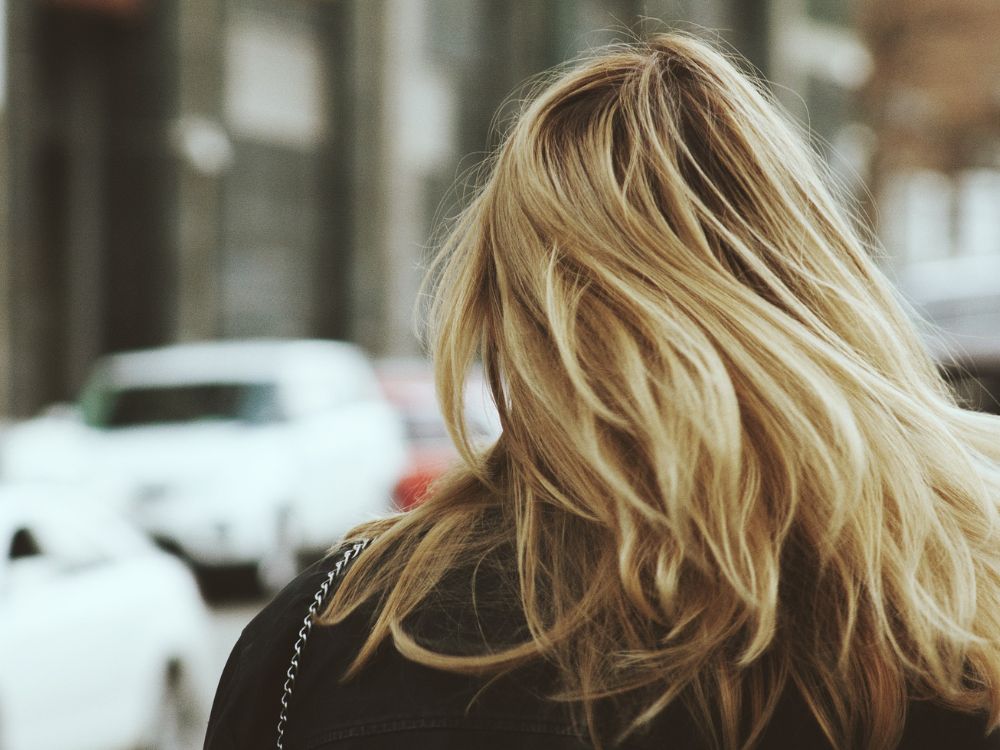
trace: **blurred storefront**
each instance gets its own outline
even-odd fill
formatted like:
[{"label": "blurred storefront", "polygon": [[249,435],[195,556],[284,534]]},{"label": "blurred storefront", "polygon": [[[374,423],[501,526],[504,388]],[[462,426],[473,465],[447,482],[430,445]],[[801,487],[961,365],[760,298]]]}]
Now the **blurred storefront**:
[{"label": "blurred storefront", "polygon": [[871,53],[859,37],[856,28],[860,2],[853,0],[771,0],[770,12],[771,63],[768,78],[773,82],[775,94],[787,110],[807,127],[816,147],[826,158],[849,190],[857,190],[868,169],[873,136],[864,119],[864,112],[859,106],[858,94],[870,77],[873,66]]},{"label": "blurred storefront", "polygon": [[874,70],[864,96],[878,145],[872,165],[871,183],[879,202],[880,230],[890,256],[890,267],[903,290],[933,322],[944,330],[944,348],[967,364],[991,360],[1000,367],[1000,86],[1000,4],[992,0],[879,0],[862,17],[862,30],[873,55]]},{"label": "blurred storefront", "polygon": [[354,114],[350,171],[355,187],[349,275],[353,302],[349,308],[349,335],[373,351],[397,355],[417,352],[413,310],[432,244],[432,232],[460,205],[474,179],[468,175],[496,142],[531,77],[584,51],[616,39],[626,39],[643,28],[665,28],[671,24],[704,30],[724,27],[726,42],[753,53],[761,67],[765,67],[767,3],[762,0],[411,0],[382,0],[371,3],[353,3],[356,42],[354,90],[362,92],[349,104]]}]

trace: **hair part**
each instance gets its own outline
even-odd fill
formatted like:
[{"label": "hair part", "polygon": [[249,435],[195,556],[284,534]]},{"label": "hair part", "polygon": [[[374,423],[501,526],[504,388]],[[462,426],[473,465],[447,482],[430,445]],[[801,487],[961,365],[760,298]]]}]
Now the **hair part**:
[{"label": "hair part", "polygon": [[[501,146],[483,187],[455,222],[440,254],[431,318],[439,398],[464,462],[417,509],[357,529],[378,536],[333,597],[324,619],[337,622],[373,596],[378,603],[373,629],[348,674],[357,673],[387,638],[408,658],[442,669],[492,674],[542,657],[558,666],[559,697],[574,702],[596,741],[620,739],[650,723],[665,707],[682,702],[716,748],[749,748],[757,741],[784,690],[798,690],[834,747],[890,748],[900,738],[909,699],[929,699],[1000,722],[1000,471],[998,419],[959,409],[928,356],[902,304],[870,257],[873,246],[833,197],[829,176],[765,90],[709,44],[676,32],[604,51],[564,72],[524,109]],[[513,604],[524,613],[524,639],[460,654],[447,642],[430,643],[407,626],[451,571],[481,564],[499,551],[507,555]],[[480,451],[470,441],[461,413],[465,373],[480,358],[504,428],[497,444]],[[621,702],[624,719],[609,733],[597,710],[602,701]]]}]

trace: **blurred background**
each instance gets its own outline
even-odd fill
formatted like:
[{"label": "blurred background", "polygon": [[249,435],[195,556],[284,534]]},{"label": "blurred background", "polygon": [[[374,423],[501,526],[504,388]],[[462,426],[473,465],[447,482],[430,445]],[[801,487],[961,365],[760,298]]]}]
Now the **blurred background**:
[{"label": "blurred background", "polygon": [[[359,520],[412,504],[455,454],[441,423],[412,318],[436,220],[463,205],[463,175],[495,145],[497,111],[510,113],[527,78],[591,48],[638,32],[682,28],[717,40],[744,55],[808,132],[886,247],[881,263],[919,313],[939,330],[928,342],[969,405],[995,411],[1000,377],[1000,3],[985,0],[0,0],[0,553],[0,749],[199,747],[212,690],[238,631],[273,591]],[[489,441],[499,427],[475,377],[466,401],[476,436]],[[37,642],[51,620],[49,640],[67,644],[43,660]],[[62,606],[81,616],[76,626],[53,612]]]}]

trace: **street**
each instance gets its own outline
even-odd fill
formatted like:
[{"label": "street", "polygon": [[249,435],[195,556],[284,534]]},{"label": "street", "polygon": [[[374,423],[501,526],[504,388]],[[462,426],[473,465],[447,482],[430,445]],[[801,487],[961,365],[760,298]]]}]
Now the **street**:
[{"label": "street", "polygon": [[[253,596],[251,597],[210,597],[209,602],[211,614],[211,622],[212,670],[212,684],[208,686],[207,694],[214,695],[215,688],[230,652],[244,627],[267,602],[265,597]],[[206,706],[203,715],[207,718],[210,706]],[[201,747],[201,739],[191,750]],[[198,736],[204,738],[204,726]]]}]

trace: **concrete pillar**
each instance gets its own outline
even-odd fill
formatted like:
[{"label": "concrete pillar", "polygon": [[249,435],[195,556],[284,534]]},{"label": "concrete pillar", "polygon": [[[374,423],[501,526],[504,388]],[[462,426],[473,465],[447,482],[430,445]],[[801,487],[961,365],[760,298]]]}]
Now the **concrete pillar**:
[{"label": "concrete pillar", "polygon": [[351,339],[354,335],[352,318],[357,297],[354,282],[356,226],[362,218],[370,218],[366,207],[357,200],[358,168],[364,160],[358,158],[359,141],[367,136],[369,128],[359,126],[354,105],[362,93],[356,81],[365,71],[358,58],[364,48],[356,34],[356,2],[317,3],[316,9],[320,46],[323,52],[326,118],[329,124],[318,165],[318,202],[317,229],[313,272],[311,334],[322,338]]},{"label": "concrete pillar", "polygon": [[91,39],[81,39],[76,64],[68,69],[64,117],[72,156],[68,161],[65,177],[65,257],[64,282],[56,293],[63,295],[60,338],[65,346],[63,361],[66,398],[77,393],[84,383],[94,360],[101,352],[104,286],[102,268],[107,237],[104,212],[106,207],[105,185],[106,145],[109,140],[104,112],[107,82],[101,72],[101,57],[97,51],[85,47],[96,43]]},{"label": "concrete pillar", "polygon": [[210,338],[219,335],[221,323],[220,258],[222,243],[222,192],[223,176],[231,158],[231,147],[223,123],[224,39],[224,4],[222,0],[177,0],[177,116],[172,125],[170,136],[177,163],[175,232],[176,236],[177,289],[174,338],[181,341]]},{"label": "concrete pillar", "polygon": [[10,191],[9,187],[7,101],[9,88],[7,20],[8,0],[0,0],[0,424],[11,414],[11,384],[13,352],[12,347],[12,318],[9,271],[12,252],[9,225],[9,211]]},{"label": "concrete pillar", "polygon": [[0,237],[0,303],[3,307],[0,319],[0,399],[3,415],[10,417],[22,417],[33,413],[41,403],[38,384],[46,380],[43,366],[44,332],[36,300],[44,297],[33,256],[37,244],[32,230],[36,219],[36,207],[30,187],[34,142],[32,126],[36,117],[33,81],[35,72],[32,51],[35,30],[32,24],[33,4],[27,0],[7,0],[7,75],[5,105],[3,115],[4,141],[2,210],[5,214]]},{"label": "concrete pillar", "polygon": [[390,96],[387,87],[388,26],[391,0],[371,0],[355,3],[354,35],[357,40],[357,71],[352,92],[354,115],[352,126],[356,129],[356,148],[352,167],[355,177],[355,193],[353,201],[357,218],[352,239],[354,262],[350,270],[353,293],[351,338],[373,352],[387,351],[386,323],[388,302],[388,257],[389,227],[393,214],[386,174],[394,168],[388,146],[392,118]]}]

